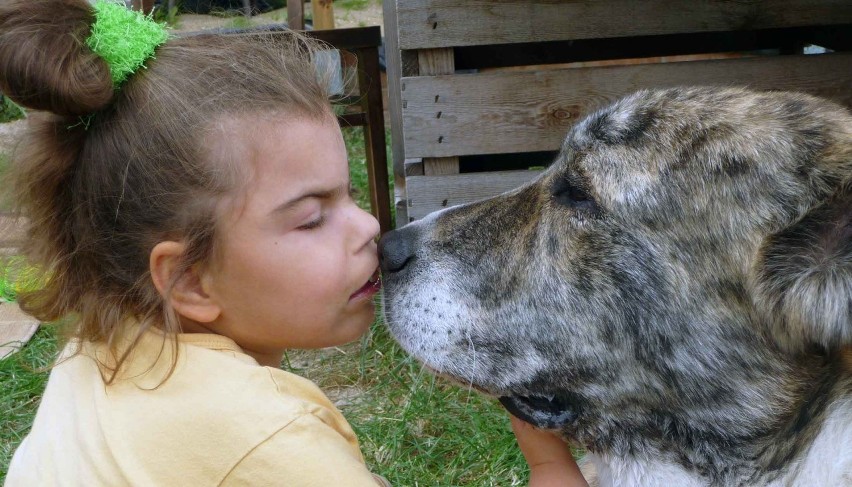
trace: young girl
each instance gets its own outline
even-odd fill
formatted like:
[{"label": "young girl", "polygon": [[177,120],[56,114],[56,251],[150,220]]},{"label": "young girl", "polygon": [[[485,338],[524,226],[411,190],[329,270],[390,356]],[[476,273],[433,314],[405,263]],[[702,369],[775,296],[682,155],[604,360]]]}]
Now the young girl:
[{"label": "young girl", "polygon": [[[126,19],[101,2],[93,8],[86,0],[12,0],[0,7],[0,91],[34,111],[28,139],[18,148],[12,173],[16,202],[31,223],[26,250],[46,271],[46,287],[21,296],[21,307],[46,322],[70,317],[71,339],[53,370],[31,431],[12,458],[6,485],[204,485],[375,486],[386,482],[367,471],[351,426],[313,383],[278,368],[286,348],[319,348],[351,342],[364,333],[374,319],[373,296],[379,289],[376,243],[378,223],[351,200],[345,146],[312,59],[313,46],[299,35],[280,35],[275,42],[258,36],[202,35],[170,39],[138,17]],[[536,472],[573,475],[574,463],[561,441],[516,423],[524,452]],[[115,54],[111,48],[130,40],[133,48]]]}]

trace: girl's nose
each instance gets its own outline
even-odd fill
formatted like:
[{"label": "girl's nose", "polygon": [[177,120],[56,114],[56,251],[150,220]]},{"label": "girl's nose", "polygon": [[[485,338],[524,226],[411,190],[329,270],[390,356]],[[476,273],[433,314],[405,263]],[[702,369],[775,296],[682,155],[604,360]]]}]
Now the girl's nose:
[{"label": "girl's nose", "polygon": [[378,236],[380,232],[380,226],[378,221],[371,213],[359,208],[358,211],[359,212],[357,222],[359,228],[363,231],[364,239],[369,242],[375,240]]}]

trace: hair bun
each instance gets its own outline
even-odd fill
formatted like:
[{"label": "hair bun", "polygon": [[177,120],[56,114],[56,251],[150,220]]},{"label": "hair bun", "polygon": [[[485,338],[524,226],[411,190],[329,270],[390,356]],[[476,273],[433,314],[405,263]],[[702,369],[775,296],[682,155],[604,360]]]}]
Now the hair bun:
[{"label": "hair bun", "polygon": [[94,12],[87,0],[9,0],[0,5],[0,90],[20,105],[37,110],[45,110],[56,114],[73,116],[93,113],[108,105],[114,93],[108,65],[84,44],[94,20]]}]

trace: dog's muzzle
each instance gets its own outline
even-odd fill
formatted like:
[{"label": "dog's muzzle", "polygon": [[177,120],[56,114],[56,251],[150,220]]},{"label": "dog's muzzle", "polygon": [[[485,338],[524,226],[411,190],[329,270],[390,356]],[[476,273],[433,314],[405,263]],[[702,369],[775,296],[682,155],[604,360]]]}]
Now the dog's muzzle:
[{"label": "dog's muzzle", "polygon": [[579,416],[569,402],[558,398],[550,398],[535,396],[503,396],[498,399],[505,409],[518,418],[537,427],[547,429],[559,429],[575,420]]}]

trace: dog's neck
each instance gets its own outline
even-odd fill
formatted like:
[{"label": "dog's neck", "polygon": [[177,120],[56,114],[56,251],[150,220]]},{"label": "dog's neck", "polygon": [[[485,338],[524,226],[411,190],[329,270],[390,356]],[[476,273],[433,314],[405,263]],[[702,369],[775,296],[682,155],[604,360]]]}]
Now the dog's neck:
[{"label": "dog's neck", "polygon": [[[645,403],[632,409],[623,405],[602,411],[581,402],[572,406],[578,410],[578,420],[564,429],[566,434],[584,444],[589,451],[599,454],[603,458],[657,458],[693,474],[708,484],[733,485],[741,483],[761,485],[789,476],[788,468],[804,456],[823,427],[831,401],[843,395],[852,385],[849,363],[852,353],[825,355],[805,357],[793,364],[799,372],[788,379],[797,382],[796,387],[774,389],[767,387],[753,390],[751,402],[727,401],[721,398],[712,405],[715,410],[709,411],[704,397],[683,398],[666,406],[663,402],[651,407]],[[685,404],[695,404],[694,410],[684,409]],[[836,377],[845,377],[844,383],[838,383]]]},{"label": "dog's neck", "polygon": [[754,460],[762,472],[779,472],[782,476],[785,469],[796,463],[796,459],[802,458],[825,426],[833,402],[847,400],[852,386],[852,378],[842,353],[835,352],[828,355],[822,365],[812,365],[814,373],[804,385],[799,395],[791,397],[788,408],[779,410],[775,424],[767,428],[765,435],[757,438],[753,444]]}]

